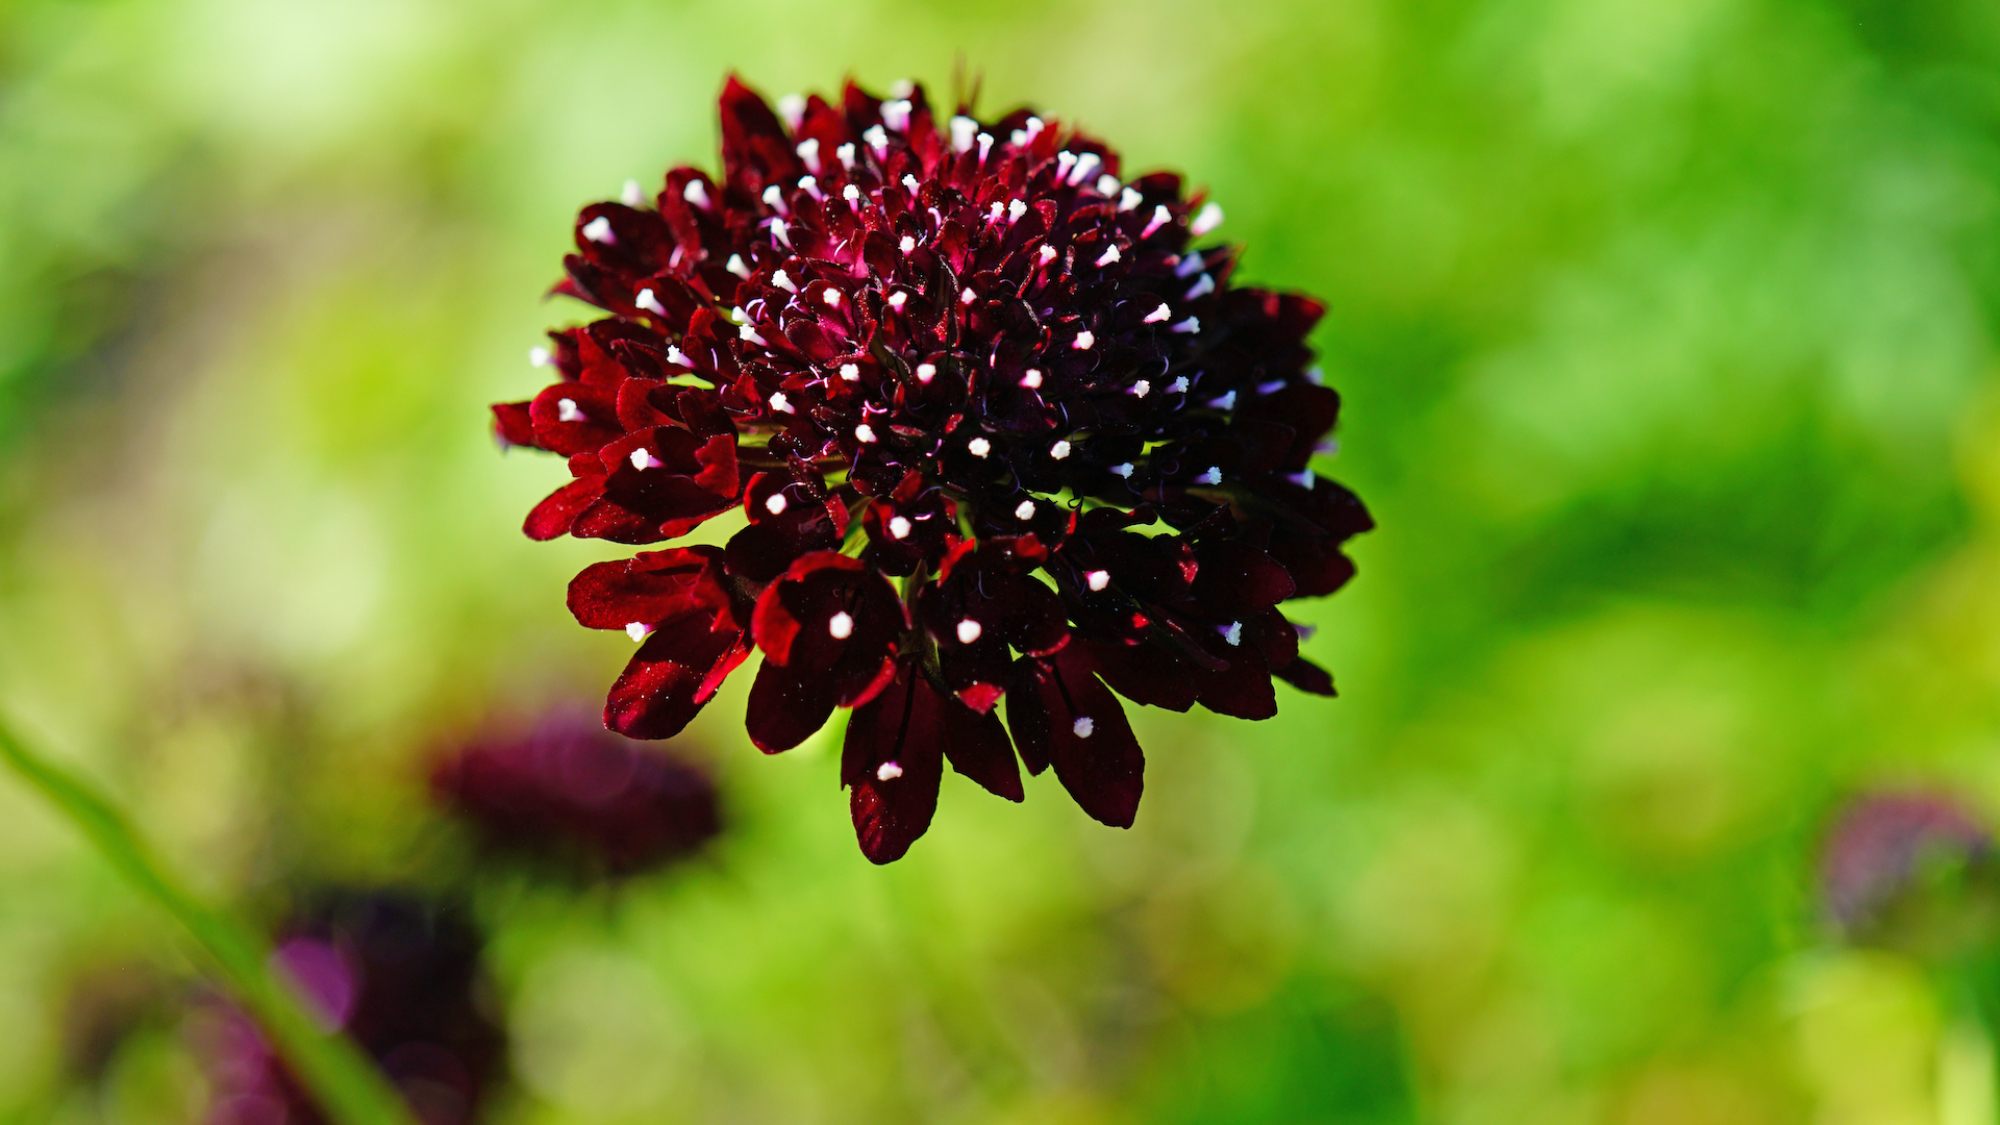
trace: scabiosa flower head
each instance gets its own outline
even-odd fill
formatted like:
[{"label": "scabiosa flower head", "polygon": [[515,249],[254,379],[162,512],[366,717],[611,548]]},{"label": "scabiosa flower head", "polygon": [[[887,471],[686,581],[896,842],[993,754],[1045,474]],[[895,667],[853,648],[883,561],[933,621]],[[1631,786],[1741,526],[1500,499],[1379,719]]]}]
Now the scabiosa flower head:
[{"label": "scabiosa flower head", "polygon": [[[485,1097],[504,1070],[504,1034],[487,1005],[478,933],[455,912],[397,892],[334,894],[281,926],[274,961],[298,986],[324,1027],[344,1031],[381,1066],[424,1125],[465,1125],[478,1120]],[[250,1018],[232,1008],[220,1009],[200,1027],[201,1049],[211,1086],[210,1125],[315,1125],[326,1120]]]},{"label": "scabiosa flower head", "polygon": [[1863,943],[1930,946],[1959,941],[1967,924],[1986,925],[1985,910],[1964,911],[1965,892],[1978,890],[1969,874],[1990,875],[1994,839],[1988,829],[1956,800],[1934,793],[1878,793],[1856,799],[1838,815],[1827,835],[1821,860],[1821,892],[1827,915],[1844,937]]},{"label": "scabiosa flower head", "polygon": [[682,759],[617,738],[582,716],[556,712],[525,732],[478,742],[435,762],[431,776],[432,793],[442,804],[472,823],[485,844],[504,850],[622,875],[641,871],[695,851],[720,830],[714,785],[705,772]]},{"label": "scabiosa flower head", "polygon": [[1144,764],[1117,697],[1183,711],[1194,704],[1248,719],[1275,713],[1272,677],[1331,695],[1329,675],[1297,654],[1299,634],[1279,603],[1334,591],[1353,574],[1341,543],[1372,525],[1358,499],[1311,468],[1339,408],[1303,341],[1323,310],[1315,300],[1231,285],[1234,250],[1200,243],[1222,218],[1167,172],[1125,179],[1116,152],[1024,109],[995,120],[935,113],[920,88],[885,101],[849,84],[838,101],[788,99],[786,121],[733,78],[721,98],[722,178],[677,167],[655,199],[586,206],[559,290],[611,314],[533,353],[561,377],[533,400],[495,407],[500,438],[567,456],[574,479],[532,510],[527,534],[663,544],[736,507],[748,522],[722,546],[675,546],[588,568],[571,584],[570,607],[586,626],[627,631],[642,645],[608,698],[607,724],[634,738],[678,732],[755,647],[765,654],[750,695],[748,733],[768,753],[798,745],[840,707],[853,708],[842,769],[863,851],[879,863],[899,857],[930,823],[943,760],[1003,797],[1022,799],[1016,753],[1033,773],[1049,766],[1089,814],[1111,825],[1132,823]]}]

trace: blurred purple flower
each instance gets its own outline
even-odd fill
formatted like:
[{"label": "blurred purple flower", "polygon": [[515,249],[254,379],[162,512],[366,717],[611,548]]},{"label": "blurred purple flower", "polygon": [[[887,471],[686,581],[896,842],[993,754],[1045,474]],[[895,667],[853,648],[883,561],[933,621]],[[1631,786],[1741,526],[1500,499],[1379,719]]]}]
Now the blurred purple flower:
[{"label": "blurred purple flower", "polygon": [[471,822],[490,846],[556,860],[578,860],[622,875],[640,871],[695,851],[720,830],[715,788],[706,773],[689,763],[613,735],[584,716],[551,715],[525,733],[474,744],[437,762],[430,780],[436,799]]},{"label": "blurred purple flower", "polygon": [[1841,811],[1827,835],[1821,861],[1821,890],[1826,911],[1836,926],[1850,938],[1865,937],[1880,929],[1890,915],[1938,869],[1962,869],[1989,856],[1994,838],[1982,822],[1951,797],[1929,793],[1891,793],[1862,796]]},{"label": "blurred purple flower", "polygon": [[[382,1068],[425,1125],[468,1125],[479,1120],[480,1107],[504,1069],[504,1034],[489,1006],[480,960],[481,938],[458,913],[399,892],[338,893],[282,927],[273,960],[299,987],[323,1027],[347,1032]],[[198,1046],[210,1080],[211,1104],[206,1125],[320,1125],[325,1119],[251,1019],[232,1006],[220,1005],[199,1026]]]}]

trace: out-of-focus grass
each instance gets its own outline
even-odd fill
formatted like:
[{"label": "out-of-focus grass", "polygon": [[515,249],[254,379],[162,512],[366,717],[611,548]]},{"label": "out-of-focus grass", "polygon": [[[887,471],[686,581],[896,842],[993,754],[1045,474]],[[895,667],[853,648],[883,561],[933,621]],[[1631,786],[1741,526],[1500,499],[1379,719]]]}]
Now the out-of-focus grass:
[{"label": "out-of-focus grass", "polygon": [[[712,96],[732,66],[769,92],[915,75],[946,91],[956,51],[984,74],[988,108],[1030,99],[1214,190],[1252,278],[1328,297],[1319,346],[1348,403],[1334,473],[1377,512],[1352,589],[1302,612],[1344,692],[1331,703],[1287,693],[1271,723],[1144,714],[1150,791],[1131,833],[1090,825],[1044,777],[1019,809],[948,781],[937,825],[903,864],[877,871],[854,853],[827,743],[766,761],[739,734],[744,684],[731,685],[692,732],[723,774],[734,826],[711,861],[595,899],[495,884],[480,893],[517,1046],[511,1121],[1700,1122],[1931,1120],[1948,1006],[1903,962],[1825,951],[1806,880],[1815,830],[1836,796],[1863,783],[1925,781],[2000,799],[2000,434],[1991,328],[2000,290],[2000,15],[1979,2],[1527,0],[1445,3],[953,5],[14,2],[0,21],[0,703],[119,794],[207,893],[259,905],[296,880],[421,878],[435,832],[420,799],[422,755],[491,711],[596,696],[624,657],[623,642],[574,627],[561,585],[604,545],[523,541],[521,514],[562,476],[555,462],[491,449],[482,407],[538,385],[522,359],[541,327],[582,311],[543,303],[578,205],[712,152]],[[97,961],[172,956],[143,913],[20,791],[0,786],[0,1114],[68,1122],[189,1120],[200,1087],[177,1040],[141,1034],[90,1089],[65,1078],[59,1052],[64,983]]]}]

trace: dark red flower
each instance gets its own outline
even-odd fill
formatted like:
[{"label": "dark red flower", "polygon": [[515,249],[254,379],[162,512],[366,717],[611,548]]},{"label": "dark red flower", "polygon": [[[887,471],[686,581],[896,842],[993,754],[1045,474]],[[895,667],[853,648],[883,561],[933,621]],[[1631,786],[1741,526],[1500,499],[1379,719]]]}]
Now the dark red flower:
[{"label": "dark red flower", "polygon": [[1844,935],[1860,941],[1883,937],[1894,912],[1922,897],[1926,878],[1938,874],[1937,868],[1962,870],[1970,864],[1989,862],[1993,847],[1992,833],[1971,813],[1951,797],[1931,793],[1878,793],[1859,798],[1842,810],[1828,832],[1821,860],[1821,892],[1828,916]]},{"label": "dark red flower", "polygon": [[1168,172],[1123,179],[1118,155],[1097,141],[1020,110],[991,121],[961,111],[940,124],[920,88],[887,102],[849,84],[836,105],[814,96],[784,120],[734,78],[721,96],[723,177],[678,167],[657,197],[585,207],[560,291],[613,315],[558,333],[535,355],[561,376],[532,401],[494,407],[502,441],[566,455],[574,479],[533,509],[527,533],[664,543],[739,503],[749,522],[724,547],[671,550],[590,568],[571,587],[571,607],[586,626],[626,630],[645,643],[609,698],[607,725],[635,738],[679,732],[753,645],[766,654],[751,695],[749,732],[767,752],[797,745],[839,707],[854,707],[844,770],[864,851],[879,863],[899,856],[928,823],[942,759],[1009,799],[1021,799],[1013,748],[993,709],[1010,691],[1012,736],[1031,772],[1049,765],[1085,809],[1108,824],[1130,825],[1144,765],[1114,692],[1141,703],[1264,719],[1275,712],[1274,676],[1312,693],[1333,694],[1328,673],[1298,656],[1298,632],[1277,607],[1291,597],[1330,594],[1354,573],[1341,544],[1373,525],[1359,500],[1312,469],[1340,400],[1321,383],[1304,340],[1323,311],[1311,298],[1232,286],[1233,248],[1195,245],[1221,218]]},{"label": "dark red flower", "polygon": [[581,716],[556,713],[525,733],[474,744],[437,761],[431,775],[432,791],[443,804],[473,823],[485,843],[502,849],[615,874],[638,872],[696,850],[720,830],[714,785],[703,771],[684,761],[612,736]]},{"label": "dark red flower", "polygon": [[[324,1027],[343,1030],[378,1063],[424,1125],[467,1125],[480,1119],[481,1106],[504,1071],[505,1034],[487,1006],[479,935],[458,913],[399,892],[331,894],[282,926],[274,960],[299,987]],[[200,1049],[211,1086],[210,1125],[316,1125],[326,1119],[250,1018],[232,1007],[219,1007],[200,1026]]]}]

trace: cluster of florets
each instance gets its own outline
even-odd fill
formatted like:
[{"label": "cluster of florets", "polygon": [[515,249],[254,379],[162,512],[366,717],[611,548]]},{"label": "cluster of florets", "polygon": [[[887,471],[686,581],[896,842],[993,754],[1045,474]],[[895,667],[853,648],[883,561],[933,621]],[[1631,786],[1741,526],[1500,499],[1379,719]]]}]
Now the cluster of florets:
[{"label": "cluster of florets", "polygon": [[853,708],[842,769],[863,851],[878,863],[899,857],[929,825],[944,760],[1001,797],[1022,799],[1016,752],[1032,773],[1050,766],[1082,807],[1105,824],[1132,823],[1144,761],[1117,699],[1256,719],[1274,714],[1273,675],[1309,692],[1332,694],[1330,676],[1298,654],[1300,631],[1276,607],[1291,597],[1330,594],[1353,574],[1341,543],[1372,525],[1357,498],[1311,469],[1339,409],[1304,341],[1323,309],[1309,298],[1230,286],[1233,250],[1192,245],[1222,220],[1169,173],[1124,180],[1115,152],[1024,110],[984,122],[963,108],[940,128],[920,88],[884,101],[850,84],[839,101],[784,99],[784,118],[733,78],[721,98],[723,179],[677,167],[651,202],[632,184],[624,202],[586,206],[559,290],[611,313],[536,351],[562,378],[531,401],[495,407],[502,439],[566,455],[574,478],[531,512],[527,534],[660,544],[739,507],[749,523],[720,546],[683,546],[589,567],[570,586],[570,607],[585,626],[626,631],[643,644],[608,697],[607,725],[634,738],[676,734],[755,647],[765,654],[750,694],[748,733],[768,753],[799,745],[841,707]]}]

